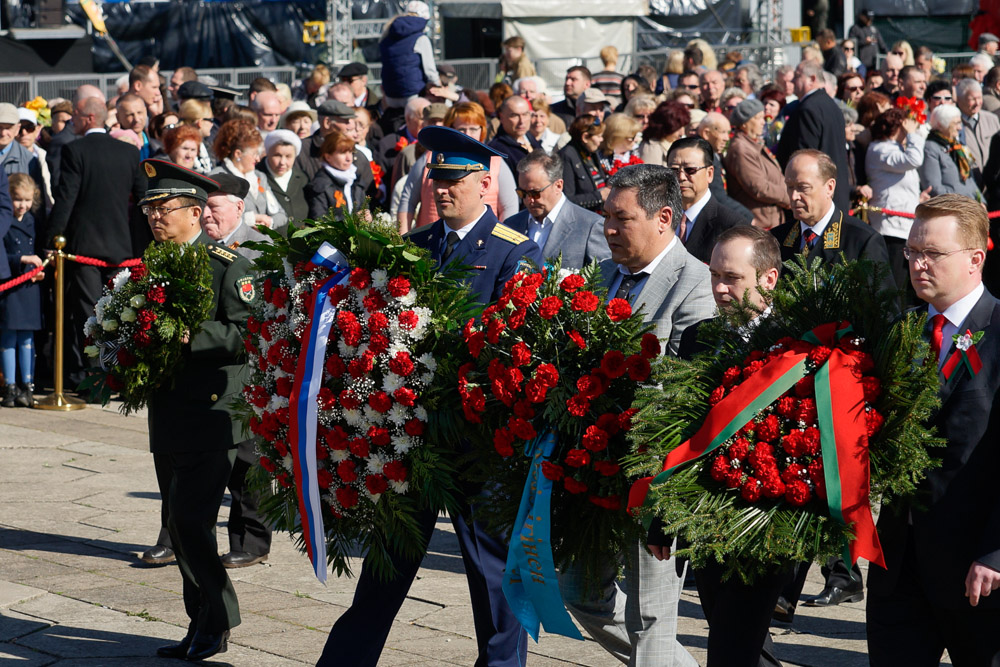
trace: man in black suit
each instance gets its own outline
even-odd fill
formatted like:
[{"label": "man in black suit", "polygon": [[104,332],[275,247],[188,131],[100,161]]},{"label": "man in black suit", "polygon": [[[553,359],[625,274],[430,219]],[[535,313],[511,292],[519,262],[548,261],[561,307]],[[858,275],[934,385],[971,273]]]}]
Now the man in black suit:
[{"label": "man in black suit", "polygon": [[[148,228],[130,220],[131,202],[138,202],[145,192],[146,180],[139,167],[139,151],[133,146],[111,138],[104,129],[107,113],[105,103],[94,96],[76,102],[72,124],[80,139],[64,146],[61,159],[62,174],[44,238],[47,242],[59,234],[67,237],[67,252],[96,258],[115,264],[140,255],[152,237]],[[96,267],[70,262],[67,266],[66,312],[69,343],[66,352],[68,380],[74,388],[84,378],[87,365],[83,353],[83,326],[101,295],[103,285],[121,269]]]},{"label": "man in black suit", "polygon": [[529,133],[531,114],[531,106],[529,102],[520,96],[515,95],[504,100],[498,111],[498,117],[501,125],[496,135],[487,145],[505,156],[505,161],[510,168],[512,173],[517,173],[517,164],[531,152],[541,147],[538,141]]},{"label": "man in black suit", "polygon": [[961,363],[950,377],[940,376],[940,408],[931,419],[938,435],[947,441],[946,448],[935,453],[943,464],[929,471],[911,502],[901,502],[882,509],[877,525],[887,569],[870,568],[867,624],[869,657],[872,667],[937,665],[945,649],[956,667],[1000,664],[1000,596],[989,595],[1000,586],[1000,496],[996,492],[996,472],[1000,467],[1000,359],[1000,302],[984,288],[981,275],[986,256],[989,222],[980,204],[962,195],[944,194],[919,205],[905,248],[911,281],[918,297],[925,302],[932,356],[926,361],[941,366],[962,347],[954,339],[967,333],[983,335],[975,347],[983,367],[973,373]]},{"label": "man in black suit", "polygon": [[678,230],[678,235],[688,252],[703,262],[708,263],[719,234],[728,229],[745,223],[736,213],[720,205],[710,192],[710,184],[714,177],[714,152],[710,144],[702,138],[695,136],[679,139],[672,144],[667,155],[668,167],[673,170],[678,179],[684,211]]},{"label": "man in black suit", "polygon": [[844,117],[838,106],[824,90],[823,66],[809,60],[800,62],[795,71],[795,94],[800,98],[795,112],[790,116],[781,136],[775,155],[783,169],[787,167],[793,153],[800,149],[816,149],[828,155],[836,166],[836,188],[834,199],[837,207],[846,212],[850,206],[850,193]]},{"label": "man in black suit", "polygon": [[84,84],[76,89],[73,103],[63,102],[56,105],[52,110],[52,117],[54,122],[57,115],[69,113],[71,117],[51,138],[45,148],[47,152],[46,159],[50,174],[50,186],[53,193],[57,191],[61,175],[61,151],[65,145],[79,138],[73,126],[72,119],[75,104],[89,97],[96,97],[106,104],[106,99],[103,92],[98,88],[90,84]]},{"label": "man in black suit", "polygon": [[[781,246],[782,262],[792,259],[796,254],[807,252],[810,259],[819,257],[823,262],[830,262],[863,258],[884,264],[883,285],[884,289],[896,289],[888,267],[888,252],[883,238],[868,225],[846,214],[834,204],[837,171],[829,156],[816,150],[804,149],[793,153],[785,171],[785,179],[795,220],[776,227],[772,232]],[[860,570],[856,565],[851,569],[841,558],[829,558],[823,569],[825,588],[819,595],[806,601],[806,606],[832,606],[844,602],[855,602],[863,599],[863,586]],[[791,623],[810,563],[800,563],[794,579],[784,591],[775,610],[775,618]]]},{"label": "man in black suit", "polygon": [[[738,665],[780,666],[768,630],[773,609],[782,589],[792,574],[788,567],[772,568],[750,584],[743,583],[737,575],[724,581],[725,564],[712,563],[693,571],[702,607],[709,625],[708,650],[708,667]],[[767,312],[769,291],[773,290],[779,277],[781,258],[778,243],[767,231],[748,225],[738,225],[722,232],[712,250],[709,265],[713,295],[720,311],[746,299],[762,315]],[[712,348],[698,338],[699,325],[686,328],[681,337],[679,356],[686,359]],[[650,550],[657,558],[671,543],[671,538],[663,533],[661,524],[658,520],[651,525],[648,540]]]},{"label": "man in black suit", "polygon": [[564,85],[564,99],[551,105],[551,112],[560,117],[568,127],[578,114],[577,105],[577,100],[591,84],[592,74],[588,68],[579,65],[571,67],[567,70]]}]

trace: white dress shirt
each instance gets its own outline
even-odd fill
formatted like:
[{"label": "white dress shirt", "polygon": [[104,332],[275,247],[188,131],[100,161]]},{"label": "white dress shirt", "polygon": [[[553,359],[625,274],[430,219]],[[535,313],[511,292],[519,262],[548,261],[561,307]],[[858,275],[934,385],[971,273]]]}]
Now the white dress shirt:
[{"label": "white dress shirt", "polygon": [[541,248],[543,248],[552,230],[554,223],[568,198],[561,194],[559,199],[543,220],[539,221],[529,214],[529,221],[528,236]]},{"label": "white dress shirt", "polygon": [[638,271],[632,272],[626,267],[620,264],[617,265],[618,273],[615,279],[610,286],[608,294],[612,299],[620,287],[623,278],[637,273],[645,273],[646,275],[634,285],[629,294],[630,298],[640,294],[649,276],[668,253],[678,244],[679,240],[676,234],[669,244],[647,265]]},{"label": "white dress shirt", "polygon": [[952,343],[952,336],[959,333],[964,323],[971,311],[982,296],[985,290],[984,284],[980,282],[971,292],[951,305],[942,313],[932,305],[928,305],[928,315],[929,321],[938,314],[944,314],[946,321],[942,330],[943,335],[941,349],[938,356],[939,369],[945,361]]},{"label": "white dress shirt", "polygon": [[805,223],[800,221],[800,232],[803,239],[802,243],[804,244],[804,239],[805,233],[809,230],[813,231],[818,237],[822,237],[825,230],[832,218],[835,208],[835,207],[831,201],[830,207],[826,214],[818,221],[814,225],[810,226]]}]

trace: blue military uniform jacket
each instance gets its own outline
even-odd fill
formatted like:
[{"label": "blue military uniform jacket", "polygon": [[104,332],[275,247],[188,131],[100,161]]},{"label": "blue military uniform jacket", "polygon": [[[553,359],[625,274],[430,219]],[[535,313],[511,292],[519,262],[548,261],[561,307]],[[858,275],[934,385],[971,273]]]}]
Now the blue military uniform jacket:
[{"label": "blue military uniform jacket", "polygon": [[[458,245],[446,263],[458,262],[473,268],[466,280],[479,302],[484,305],[499,298],[506,282],[521,268],[531,269],[523,260],[529,260],[539,267],[543,264],[541,252],[537,245],[527,237],[500,223],[491,209],[487,205],[487,211]],[[410,233],[406,237],[420,247],[430,250],[433,259],[440,263],[446,246],[445,223],[439,219],[434,223]]]}]

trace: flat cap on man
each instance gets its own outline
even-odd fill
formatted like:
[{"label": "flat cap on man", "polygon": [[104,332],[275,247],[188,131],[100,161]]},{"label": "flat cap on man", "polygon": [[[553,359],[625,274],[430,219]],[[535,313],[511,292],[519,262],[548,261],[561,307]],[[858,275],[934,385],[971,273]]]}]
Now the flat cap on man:
[{"label": "flat cap on man", "polygon": [[339,72],[337,76],[341,79],[351,78],[369,74],[369,69],[365,64],[357,62],[351,62],[344,66]]},{"label": "flat cap on man", "polygon": [[214,180],[196,172],[166,160],[152,158],[141,162],[148,181],[147,190],[144,196],[138,203],[142,204],[169,199],[174,197],[183,196],[190,197],[202,202],[207,202],[208,193],[219,190],[219,183]]},{"label": "flat cap on man", "polygon": [[212,92],[207,85],[198,81],[187,81],[180,86],[177,93],[178,97],[183,100],[192,99],[204,101],[212,101],[214,97]]},{"label": "flat cap on man", "polygon": [[320,117],[331,117],[345,119],[356,118],[356,112],[350,107],[338,100],[328,100],[318,107],[317,112]]},{"label": "flat cap on man", "polygon": [[507,156],[452,128],[441,126],[430,126],[421,130],[417,140],[431,153],[427,164],[428,178],[440,180],[458,180],[473,172],[488,171],[491,157],[496,156],[504,160]]},{"label": "flat cap on man", "polygon": [[244,199],[249,191],[249,182],[245,179],[239,177],[228,173],[214,174],[212,178],[218,186],[216,189],[208,191],[208,195],[212,195],[221,193],[235,196],[240,199]]},{"label": "flat cap on man", "polygon": [[13,104],[4,102],[5,103],[0,103],[0,124],[18,125],[20,121],[20,117],[16,107]]}]

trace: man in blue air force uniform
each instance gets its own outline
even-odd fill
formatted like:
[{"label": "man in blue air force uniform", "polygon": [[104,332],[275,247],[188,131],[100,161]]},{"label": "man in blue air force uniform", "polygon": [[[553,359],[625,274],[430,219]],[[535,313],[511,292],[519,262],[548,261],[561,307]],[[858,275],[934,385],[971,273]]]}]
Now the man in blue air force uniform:
[{"label": "man in blue air force uniform", "polygon": [[[409,235],[410,240],[431,252],[432,258],[442,266],[456,261],[472,268],[466,281],[482,306],[498,298],[505,284],[527,260],[542,265],[540,248],[527,237],[499,223],[493,211],[483,203],[492,177],[488,170],[491,156],[500,154],[460,132],[444,127],[429,127],[420,132],[418,141],[430,151],[429,178],[433,180],[435,202],[442,219]],[[522,667],[526,662],[527,636],[508,605],[501,588],[508,547],[507,540],[488,533],[480,523],[469,519],[468,505],[461,514],[452,516],[468,579],[479,653],[474,667]],[[347,666],[375,667],[398,611],[421,564],[395,555],[392,560],[399,574],[389,583],[382,582],[366,561],[362,569],[351,608],[342,615],[332,629],[317,667]],[[438,516],[429,510],[420,518],[424,537],[429,540]]]}]

